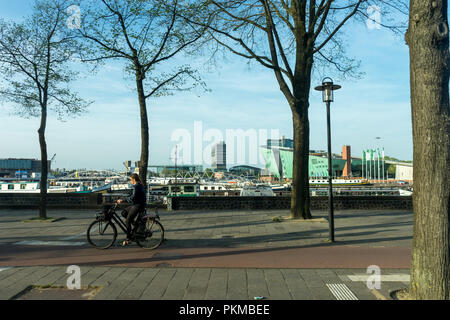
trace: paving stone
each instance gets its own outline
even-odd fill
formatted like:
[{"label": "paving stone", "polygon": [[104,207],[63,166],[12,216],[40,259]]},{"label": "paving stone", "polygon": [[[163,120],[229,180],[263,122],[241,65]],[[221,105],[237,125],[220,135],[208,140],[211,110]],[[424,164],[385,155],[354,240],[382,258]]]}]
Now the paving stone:
[{"label": "paving stone", "polygon": [[[52,267],[50,273],[35,282],[36,285],[45,286],[50,286],[58,284],[66,286],[66,282],[69,275],[66,273],[67,267]],[[83,278],[81,278],[81,282],[83,286]]]},{"label": "paving stone", "polygon": [[268,290],[266,281],[264,271],[263,269],[247,269],[248,291],[249,300],[250,299],[254,299],[254,297],[269,297],[269,294],[270,295]]},{"label": "paving stone", "polygon": [[333,283],[340,283],[341,281],[339,277],[333,270],[329,269],[318,269],[317,268],[316,273],[325,284],[328,283],[328,284]]},{"label": "paving stone", "polygon": [[372,293],[371,294],[371,290],[367,288],[366,284],[363,282],[345,282],[346,286],[357,296],[359,300],[377,300],[376,296]]},{"label": "paving stone", "polygon": [[249,300],[247,281],[246,269],[228,269],[227,299],[232,300]]},{"label": "paving stone", "polygon": [[210,268],[198,268],[194,270],[194,271],[191,277],[187,289],[186,287],[185,295],[182,299],[191,300],[201,300],[205,299],[205,296],[209,281],[210,280],[211,270]]},{"label": "paving stone", "polygon": [[81,279],[82,284],[88,286],[92,286],[95,281],[101,277],[111,269],[113,269],[110,267],[97,267],[87,271],[86,274],[83,275]]},{"label": "paving stone", "polygon": [[111,268],[107,271],[105,272],[98,278],[94,281],[90,283],[90,286],[94,286],[95,287],[100,286],[105,287],[111,285],[117,280],[119,276],[125,272],[126,272],[127,268]]},{"label": "paving stone", "polygon": [[14,273],[18,272],[23,269],[21,268],[20,268],[14,267],[16,268],[11,268],[4,270],[3,269],[0,273],[0,284],[2,280],[10,276]]},{"label": "paving stone", "polygon": [[28,286],[23,284],[17,286],[5,288],[1,288],[0,293],[0,300],[11,300],[15,298],[18,295],[26,290]]},{"label": "paving stone", "polygon": [[158,273],[152,280],[146,288],[140,298],[142,300],[158,300],[162,298],[164,294],[169,283],[175,274],[177,269],[169,268],[162,268]]},{"label": "paving stone", "polygon": [[36,267],[33,272],[26,276],[22,277],[19,281],[14,283],[13,285],[16,286],[31,286],[36,284],[40,279],[44,278],[51,273],[52,273],[53,269],[52,267]]},{"label": "paving stone", "polygon": [[288,288],[291,295],[294,300],[312,300],[313,298],[312,294],[309,288],[304,280],[299,273],[297,269],[280,269],[283,275]]},{"label": "paving stone", "polygon": [[325,284],[323,281],[320,277],[320,276],[315,273],[315,270],[308,270],[301,269],[299,272],[306,284],[310,289],[320,288],[325,286]]},{"label": "paving stone", "polygon": [[326,285],[325,285],[318,287],[310,288],[310,290],[315,301],[316,300],[337,300],[336,298],[331,292]]},{"label": "paving stone", "polygon": [[27,268],[21,268],[21,270],[17,270],[20,272],[16,272],[5,278],[0,282],[0,287],[3,288],[7,288],[14,285],[15,283],[19,282],[25,278],[30,276],[32,274],[37,271],[39,267],[29,267]]},{"label": "paving stone", "polygon": [[181,300],[184,296],[191,277],[195,269],[189,268],[176,268],[176,272],[168,284],[163,296],[162,295],[162,299],[169,300]]},{"label": "paving stone", "polygon": [[225,300],[227,297],[227,291],[228,273],[227,269],[222,269],[212,268],[211,271],[210,277],[206,291],[205,296],[205,300]]},{"label": "paving stone", "polygon": [[269,294],[270,299],[279,300],[288,300],[293,299],[291,295],[288,288],[283,275],[279,269],[265,269],[264,272]]},{"label": "paving stone", "polygon": [[139,299],[145,289],[153,279],[159,271],[161,269],[155,268],[146,268],[139,274],[137,276],[121,293],[118,297],[118,299]]},{"label": "paving stone", "polygon": [[103,287],[99,293],[95,297],[96,300],[113,300],[118,298],[122,292],[144,269],[142,268],[127,268],[124,272],[120,274],[117,278],[112,281],[110,285]]}]

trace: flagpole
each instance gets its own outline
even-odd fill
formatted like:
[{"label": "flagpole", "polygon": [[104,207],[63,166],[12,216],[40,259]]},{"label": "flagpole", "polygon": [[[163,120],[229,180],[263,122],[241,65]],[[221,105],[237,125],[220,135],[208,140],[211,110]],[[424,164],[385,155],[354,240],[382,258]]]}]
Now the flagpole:
[{"label": "flagpole", "polygon": [[362,157],[362,169],[361,173],[363,180],[364,178],[364,161],[365,159],[364,152],[363,150]]},{"label": "flagpole", "polygon": [[369,162],[368,149],[366,149],[366,177],[369,178],[369,166],[368,168]]},{"label": "flagpole", "polygon": [[375,153],[375,149],[373,149],[372,152],[372,156],[373,172],[373,177],[375,181],[376,178],[376,164]]},{"label": "flagpole", "polygon": [[377,152],[378,164],[378,181],[382,180],[381,179],[380,172],[380,152],[379,148],[377,148]]}]

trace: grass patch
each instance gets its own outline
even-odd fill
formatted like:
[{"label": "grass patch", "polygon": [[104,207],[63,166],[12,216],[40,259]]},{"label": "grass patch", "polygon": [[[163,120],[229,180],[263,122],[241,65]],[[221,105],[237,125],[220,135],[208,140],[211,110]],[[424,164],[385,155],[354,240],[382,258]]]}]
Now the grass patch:
[{"label": "grass patch", "polygon": [[275,222],[282,222],[283,221],[282,217],[278,216],[276,216],[272,218],[272,221]]},{"label": "grass patch", "polygon": [[63,289],[66,287],[62,286],[56,286],[48,284],[46,285],[36,285],[32,286],[32,289],[41,289],[39,290],[48,289]]}]

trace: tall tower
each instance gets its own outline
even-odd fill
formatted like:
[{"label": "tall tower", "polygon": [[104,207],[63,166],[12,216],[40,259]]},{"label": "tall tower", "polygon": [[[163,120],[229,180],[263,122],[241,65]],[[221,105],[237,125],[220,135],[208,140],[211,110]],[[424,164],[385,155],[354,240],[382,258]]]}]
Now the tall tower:
[{"label": "tall tower", "polygon": [[214,171],[226,171],[227,167],[226,166],[226,146],[225,142],[222,141],[212,146],[211,154],[212,162],[211,166]]},{"label": "tall tower", "polygon": [[351,147],[349,146],[343,146],[342,153],[342,159],[347,161],[346,162],[346,163],[343,170],[343,177],[349,177],[352,175],[351,166]]}]

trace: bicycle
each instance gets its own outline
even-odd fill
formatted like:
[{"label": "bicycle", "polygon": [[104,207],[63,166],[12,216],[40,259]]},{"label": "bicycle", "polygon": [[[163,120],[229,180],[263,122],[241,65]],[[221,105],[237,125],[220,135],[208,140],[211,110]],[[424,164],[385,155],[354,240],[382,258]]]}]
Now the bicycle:
[{"label": "bicycle", "polygon": [[[126,234],[127,229],[125,223],[120,216],[116,213],[117,203],[113,206],[104,208],[102,212],[97,214],[96,220],[91,223],[87,230],[87,241],[93,246],[98,249],[107,249],[115,243],[118,235],[116,225]],[[164,240],[164,228],[160,222],[160,218],[156,208],[155,213],[147,214],[145,208],[136,218],[132,232],[132,239],[141,247],[147,249],[155,249],[159,247]]]}]

